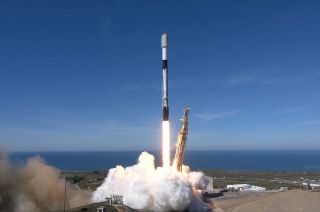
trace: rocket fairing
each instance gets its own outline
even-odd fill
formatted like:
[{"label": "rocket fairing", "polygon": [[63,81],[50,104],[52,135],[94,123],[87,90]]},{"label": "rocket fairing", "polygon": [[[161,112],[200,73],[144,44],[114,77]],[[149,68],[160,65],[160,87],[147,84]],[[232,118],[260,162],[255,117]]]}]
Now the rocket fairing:
[{"label": "rocket fairing", "polygon": [[162,62],[163,80],[163,90],[162,105],[163,117],[163,121],[168,121],[169,119],[169,115],[168,96],[168,75],[167,50],[167,33],[163,33],[161,37],[162,58]]}]

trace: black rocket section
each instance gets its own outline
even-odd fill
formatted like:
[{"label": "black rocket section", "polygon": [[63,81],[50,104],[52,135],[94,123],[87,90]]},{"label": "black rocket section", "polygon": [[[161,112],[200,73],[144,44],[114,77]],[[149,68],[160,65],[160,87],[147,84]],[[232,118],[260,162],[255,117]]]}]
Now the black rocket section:
[{"label": "black rocket section", "polygon": [[168,121],[169,119],[169,108],[168,107],[164,107],[163,110],[163,121]]}]

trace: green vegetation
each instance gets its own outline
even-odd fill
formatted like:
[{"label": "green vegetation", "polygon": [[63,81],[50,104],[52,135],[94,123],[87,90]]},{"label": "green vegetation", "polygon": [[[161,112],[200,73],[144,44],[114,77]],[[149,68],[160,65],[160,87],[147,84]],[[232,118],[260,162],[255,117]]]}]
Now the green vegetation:
[{"label": "green vegetation", "polygon": [[[136,211],[126,206],[118,205],[110,205],[105,202],[101,202],[99,203],[93,203],[89,204],[74,208],[68,209],[66,209],[66,212],[97,212],[97,208],[103,207],[109,212],[117,212],[121,211],[125,212],[130,211]],[[63,210],[58,210],[60,211],[51,211],[54,212],[63,212]]]},{"label": "green vegetation", "polygon": [[98,187],[101,185],[107,175],[107,171],[69,171],[67,172],[63,172],[61,177],[67,179],[67,181],[73,184],[77,184],[81,189],[85,189],[90,191],[94,191]]},{"label": "green vegetation", "polygon": [[[305,180],[314,180],[320,182],[320,172],[283,172],[249,171],[235,171],[213,170],[202,170],[207,175],[213,177],[214,188],[223,188],[230,184],[235,184],[246,183],[264,187],[268,189],[277,189],[281,187],[288,187],[289,189],[300,188],[301,183]],[[70,183],[77,184],[80,188],[88,190],[93,191],[102,184],[104,180],[107,175],[107,171],[87,171],[81,172],[75,171],[73,172],[63,172],[62,175],[63,178],[67,177],[67,179]]]}]

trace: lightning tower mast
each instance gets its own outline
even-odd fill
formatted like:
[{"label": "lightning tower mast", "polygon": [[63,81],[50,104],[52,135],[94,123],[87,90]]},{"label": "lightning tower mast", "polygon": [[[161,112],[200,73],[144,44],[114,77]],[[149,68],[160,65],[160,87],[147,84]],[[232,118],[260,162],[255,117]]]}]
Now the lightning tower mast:
[{"label": "lightning tower mast", "polygon": [[188,131],[188,117],[189,111],[190,109],[188,107],[183,110],[183,116],[181,120],[182,125],[177,138],[176,148],[175,157],[173,162],[173,166],[177,171],[181,172],[182,170],[182,168],[184,157],[186,146]]}]

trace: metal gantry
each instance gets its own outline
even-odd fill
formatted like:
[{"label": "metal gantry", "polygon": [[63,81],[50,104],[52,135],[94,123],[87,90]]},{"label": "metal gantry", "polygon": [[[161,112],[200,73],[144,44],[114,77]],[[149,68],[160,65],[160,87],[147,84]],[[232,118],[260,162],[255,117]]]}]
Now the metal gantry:
[{"label": "metal gantry", "polygon": [[183,110],[183,116],[181,120],[182,125],[177,138],[176,147],[175,158],[174,156],[173,166],[177,171],[181,172],[182,170],[182,168],[184,157],[186,146],[188,131],[188,123],[189,107],[188,107]]}]

